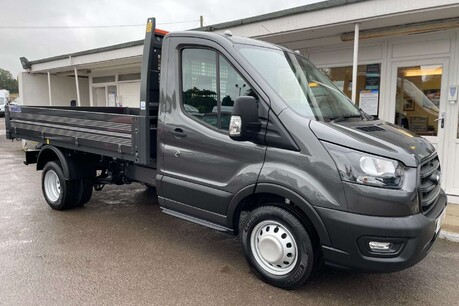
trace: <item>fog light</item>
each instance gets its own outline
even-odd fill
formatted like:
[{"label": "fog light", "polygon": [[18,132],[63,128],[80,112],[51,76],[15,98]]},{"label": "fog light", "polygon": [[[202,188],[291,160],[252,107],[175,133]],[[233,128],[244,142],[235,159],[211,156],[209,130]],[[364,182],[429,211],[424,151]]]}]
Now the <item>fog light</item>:
[{"label": "fog light", "polygon": [[375,237],[361,236],[358,241],[359,248],[363,255],[373,257],[394,257],[399,256],[403,249],[403,248],[407,241],[407,239],[403,238],[389,237],[385,238],[381,237]]},{"label": "fog light", "polygon": [[385,251],[391,251],[392,249],[392,243],[390,242],[386,242],[370,241],[368,244],[371,251],[380,251],[378,252]]}]

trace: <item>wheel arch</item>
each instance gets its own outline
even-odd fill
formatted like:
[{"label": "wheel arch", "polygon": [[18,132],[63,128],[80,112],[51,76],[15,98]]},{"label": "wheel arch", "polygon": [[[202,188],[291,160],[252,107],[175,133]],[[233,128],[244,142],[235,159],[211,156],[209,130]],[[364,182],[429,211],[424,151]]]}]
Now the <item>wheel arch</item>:
[{"label": "wheel arch", "polygon": [[64,153],[59,149],[53,146],[48,145],[44,145],[46,146],[43,146],[38,155],[37,161],[36,170],[43,170],[45,166],[49,161],[53,161],[57,160],[60,162],[64,176],[66,180],[70,179],[70,173],[69,166],[65,157]]},{"label": "wheel arch", "polygon": [[260,184],[247,186],[237,193],[235,195],[231,201],[227,211],[228,221],[227,226],[234,229],[236,235],[239,231],[239,224],[241,212],[247,209],[251,209],[270,202],[282,202],[286,204],[280,206],[294,213],[305,222],[312,226],[319,239],[321,244],[331,245],[331,241],[325,226],[320,216],[309,202],[295,192],[283,186],[269,183],[258,183]]},{"label": "wheel arch", "polygon": [[91,177],[95,175],[96,165],[96,159],[91,156],[84,156],[82,157],[77,154],[72,154],[71,152],[67,152],[57,147],[49,145],[45,145],[40,151],[37,159],[37,163],[36,170],[43,170],[47,162],[57,160],[61,163],[63,173],[66,180],[82,178],[87,177]]}]

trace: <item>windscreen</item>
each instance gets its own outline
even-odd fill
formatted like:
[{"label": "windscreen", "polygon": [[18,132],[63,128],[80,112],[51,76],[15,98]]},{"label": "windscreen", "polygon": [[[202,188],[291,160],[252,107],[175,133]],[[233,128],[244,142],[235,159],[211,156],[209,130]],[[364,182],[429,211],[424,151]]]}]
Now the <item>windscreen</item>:
[{"label": "windscreen", "polygon": [[239,51],[243,56],[278,94],[292,110],[305,117],[312,119],[323,121],[330,121],[345,116],[356,117],[360,117],[361,113],[357,107],[340,91],[336,87],[327,76],[326,76],[304,57],[293,53],[276,49],[244,45],[239,45]]},{"label": "windscreen", "polygon": [[4,105],[6,101],[6,99],[2,97],[0,97],[0,105]]}]

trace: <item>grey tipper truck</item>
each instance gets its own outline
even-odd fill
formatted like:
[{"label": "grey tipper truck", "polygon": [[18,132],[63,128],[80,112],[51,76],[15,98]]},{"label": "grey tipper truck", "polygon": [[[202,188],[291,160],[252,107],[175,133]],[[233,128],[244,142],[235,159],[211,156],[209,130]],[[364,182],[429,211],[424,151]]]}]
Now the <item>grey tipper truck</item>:
[{"label": "grey tipper truck", "polygon": [[218,230],[240,236],[244,253],[255,274],[265,282],[283,288],[293,288],[302,285],[316,268],[323,264],[372,272],[393,272],[413,266],[425,257],[431,249],[439,233],[447,201],[446,196],[440,185],[441,176],[439,159],[433,146],[423,138],[397,126],[371,117],[357,107],[323,74],[304,57],[288,49],[265,42],[222,34],[189,31],[165,34],[155,30],[155,20],[150,18],[147,25],[141,74],[141,100],[138,108],[9,106],[6,111],[7,139],[20,138],[40,142],[39,150],[26,152],[25,164],[36,164],[37,170],[42,170],[42,188],[44,197],[51,208],[61,210],[82,206],[90,200],[93,190],[101,190],[105,184],[143,183],[155,187],[162,212]]}]

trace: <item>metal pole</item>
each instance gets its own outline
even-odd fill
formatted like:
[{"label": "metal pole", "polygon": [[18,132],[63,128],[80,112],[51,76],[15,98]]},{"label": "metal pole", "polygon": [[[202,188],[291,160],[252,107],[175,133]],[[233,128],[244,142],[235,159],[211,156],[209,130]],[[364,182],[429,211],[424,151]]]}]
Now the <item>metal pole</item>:
[{"label": "metal pole", "polygon": [[52,98],[51,83],[51,78],[49,70],[47,73],[48,80],[48,84],[49,98],[49,105],[52,106]]},{"label": "metal pole", "polygon": [[200,26],[202,29],[203,25],[203,17],[201,14],[200,19]]},{"label": "metal pole", "polygon": [[76,66],[74,66],[75,80],[76,84],[77,100],[77,105],[80,106],[81,106],[80,98],[79,83],[78,78],[78,74]]},{"label": "metal pole", "polygon": [[352,84],[352,97],[351,99],[353,103],[356,103],[357,93],[357,83],[358,63],[358,59],[359,39],[359,25],[357,22],[355,25],[354,40],[354,44],[353,63]]}]

